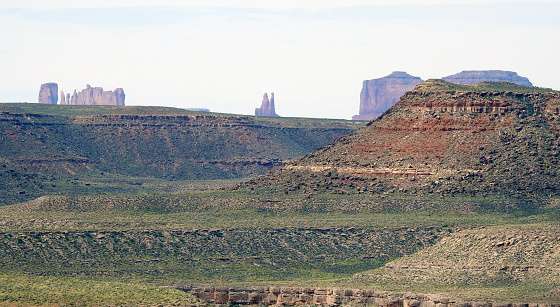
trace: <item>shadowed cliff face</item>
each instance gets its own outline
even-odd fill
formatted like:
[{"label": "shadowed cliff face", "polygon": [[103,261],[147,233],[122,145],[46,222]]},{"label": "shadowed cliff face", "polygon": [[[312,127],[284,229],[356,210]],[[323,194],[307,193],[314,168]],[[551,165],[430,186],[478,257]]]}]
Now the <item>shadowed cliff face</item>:
[{"label": "shadowed cliff face", "polygon": [[[473,86],[458,85],[439,80],[428,80],[404,95],[396,105],[366,127],[320,150],[289,164],[279,173],[269,176],[267,180],[259,180],[258,186],[281,186],[287,192],[301,190],[313,191],[330,190],[336,193],[400,193],[479,196],[497,194],[536,196],[557,195],[560,191],[559,171],[560,155],[560,120],[559,114],[560,92],[519,86],[509,83],[498,83],[488,82]],[[309,178],[304,182],[297,180],[298,176]]]}]

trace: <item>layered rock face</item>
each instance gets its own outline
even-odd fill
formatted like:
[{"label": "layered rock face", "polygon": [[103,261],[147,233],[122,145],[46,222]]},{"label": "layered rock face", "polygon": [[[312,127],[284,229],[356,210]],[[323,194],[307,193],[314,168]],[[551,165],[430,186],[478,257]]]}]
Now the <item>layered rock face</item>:
[{"label": "layered rock face", "polygon": [[275,112],[275,110],[274,93],[271,93],[270,101],[266,92],[263,96],[263,101],[262,99],[261,107],[255,109],[255,116],[263,116],[278,117],[278,116]]},{"label": "layered rock face", "polygon": [[539,88],[519,86],[511,83],[487,82],[472,86],[454,84],[439,80],[428,80],[405,94],[400,101],[382,116],[371,122],[366,127],[319,150],[289,164],[280,172],[266,180],[260,179],[252,183],[257,186],[276,187],[288,193],[300,192],[330,191],[334,193],[391,193],[450,196],[458,195],[469,196],[502,195],[514,197],[558,195],[560,191],[560,115],[560,92]]},{"label": "layered rock face", "polygon": [[369,304],[388,307],[409,306],[421,306],[425,307],[446,306],[457,302],[447,297],[435,295],[425,295],[421,294],[383,291],[369,289],[365,290],[357,289],[306,287],[246,286],[213,286],[201,287],[185,286],[178,289],[189,293],[200,299],[216,304],[226,304],[255,305],[260,304],[282,306],[307,306],[311,305],[332,306],[338,306],[350,303],[359,304]]},{"label": "layered rock face", "polygon": [[57,104],[58,100],[58,84],[56,83],[45,83],[41,85],[38,98],[38,102],[44,104]]},{"label": "layered rock face", "polygon": [[483,71],[463,71],[459,73],[442,78],[444,80],[448,82],[462,84],[474,84],[485,81],[508,82],[524,86],[532,86],[532,84],[528,78],[519,76],[516,72],[509,71],[493,70],[487,70]]},{"label": "layered rock face", "polygon": [[122,88],[118,88],[113,91],[104,91],[102,87],[91,87],[88,83],[87,87],[78,93],[75,90],[73,96],[68,98],[68,100],[64,103],[71,105],[110,105],[125,106],[125,96],[124,92]]},{"label": "layered rock face", "polygon": [[187,292],[200,299],[216,304],[263,305],[288,306],[341,306],[358,304],[363,305],[370,305],[386,307],[444,307],[451,306],[474,307],[483,306],[487,307],[518,306],[525,306],[532,305],[542,307],[559,307],[559,303],[545,303],[531,304],[515,302],[466,301],[441,295],[425,294],[409,292],[400,292],[382,291],[370,289],[336,288],[314,287],[289,287],[267,286],[182,286],[177,289]]},{"label": "layered rock face", "polygon": [[379,116],[385,111],[395,104],[406,91],[412,90],[415,86],[423,81],[421,78],[412,76],[404,72],[398,72],[396,71],[385,77],[371,80],[365,80],[360,94],[360,108],[359,115],[353,116],[352,120],[370,120]]}]

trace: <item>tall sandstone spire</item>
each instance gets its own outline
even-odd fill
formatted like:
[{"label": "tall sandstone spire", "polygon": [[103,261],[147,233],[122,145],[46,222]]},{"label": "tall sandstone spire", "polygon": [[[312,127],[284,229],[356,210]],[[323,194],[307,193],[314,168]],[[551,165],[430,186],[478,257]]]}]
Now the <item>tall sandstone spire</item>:
[{"label": "tall sandstone spire", "polygon": [[278,117],[278,116],[275,112],[274,93],[271,93],[271,96],[269,101],[268,94],[264,93],[262,102],[260,108],[256,108],[255,111],[255,115],[257,116],[261,116]]},{"label": "tall sandstone spire", "polygon": [[66,97],[64,92],[62,90],[60,93],[60,103],[61,105],[65,105],[68,104],[66,100]]},{"label": "tall sandstone spire", "polygon": [[76,105],[78,101],[78,95],[76,90],[75,89],[71,97],[71,98],[68,103],[68,104],[72,105]]}]

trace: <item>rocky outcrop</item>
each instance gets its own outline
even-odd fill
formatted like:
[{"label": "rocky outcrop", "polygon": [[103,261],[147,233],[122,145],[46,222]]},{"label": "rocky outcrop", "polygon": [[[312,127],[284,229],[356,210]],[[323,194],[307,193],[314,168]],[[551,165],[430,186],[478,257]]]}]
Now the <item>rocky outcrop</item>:
[{"label": "rocky outcrop", "polygon": [[377,117],[396,103],[403,94],[408,91],[413,89],[415,86],[423,81],[421,78],[412,76],[404,72],[396,71],[385,77],[371,80],[363,80],[363,86],[360,95],[360,106],[359,115],[354,116],[352,120],[370,120]]},{"label": "rocky outcrop", "polygon": [[[323,306],[339,306],[349,304],[365,304],[384,307],[436,307],[456,306],[467,307],[482,306],[486,307],[503,306],[527,306],[527,303],[508,302],[466,301],[456,299],[441,295],[425,294],[406,292],[383,291],[370,289],[333,288],[317,287],[289,287],[267,286],[178,286],[177,289],[187,292],[202,300],[216,304],[255,305],[297,306],[308,306],[312,305]],[[554,303],[536,303],[532,306],[547,307],[558,307],[560,304]]]},{"label": "rocky outcrop", "polygon": [[176,288],[203,300],[216,304],[223,304],[258,305],[256,304],[287,306],[302,305],[317,305],[338,306],[349,303],[368,304],[391,307],[412,306],[421,306],[425,307],[438,306],[445,306],[456,303],[449,298],[435,295],[428,295],[382,291],[367,289],[355,289],[312,287],[287,287],[265,286],[203,286],[199,287],[193,286],[184,286]]},{"label": "rocky outcrop", "polygon": [[532,86],[532,84],[528,78],[519,76],[516,72],[509,71],[495,70],[484,70],[480,71],[463,71],[459,73],[442,78],[444,80],[448,82],[462,84],[474,84],[485,81],[508,82],[524,86]]},{"label": "rocky outcrop", "polygon": [[278,116],[275,112],[275,110],[274,93],[271,93],[270,101],[266,92],[263,96],[261,107],[255,109],[255,116],[261,116],[278,117]]},{"label": "rocky outcrop", "polygon": [[72,105],[110,105],[125,106],[125,96],[124,92],[122,88],[118,88],[113,91],[105,91],[100,87],[91,87],[88,83],[87,87],[78,93],[75,91],[71,98],[65,103]]},{"label": "rocky outcrop", "polygon": [[58,84],[56,83],[45,83],[41,85],[38,98],[38,102],[42,104],[57,104],[58,100]]}]

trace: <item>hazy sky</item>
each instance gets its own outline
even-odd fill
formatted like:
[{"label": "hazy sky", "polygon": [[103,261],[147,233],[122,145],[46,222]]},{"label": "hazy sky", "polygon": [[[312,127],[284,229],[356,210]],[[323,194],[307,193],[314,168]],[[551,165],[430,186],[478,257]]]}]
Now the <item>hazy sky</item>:
[{"label": "hazy sky", "polygon": [[57,82],[64,92],[83,89],[88,84],[110,90],[121,87],[125,90],[127,105],[150,105],[186,108],[207,108],[215,112],[252,115],[261,102],[263,93],[275,92],[276,112],[282,116],[300,117],[349,118],[358,113],[362,80],[384,77],[396,69],[424,79],[439,78],[465,70],[508,69],[528,78],[535,85],[560,90],[560,1],[388,1],[342,0],[338,1],[194,0],[103,0],[99,1],[65,0],[54,1],[26,0],[0,0],[0,102],[36,102],[41,82]]}]

